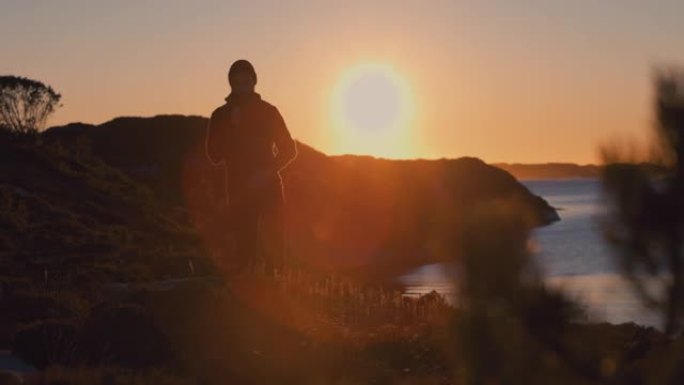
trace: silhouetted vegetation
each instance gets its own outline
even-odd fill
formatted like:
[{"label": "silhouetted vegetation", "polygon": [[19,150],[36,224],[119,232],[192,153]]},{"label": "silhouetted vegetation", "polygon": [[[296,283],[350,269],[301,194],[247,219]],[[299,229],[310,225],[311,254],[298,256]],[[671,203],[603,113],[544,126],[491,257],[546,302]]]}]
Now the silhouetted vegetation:
[{"label": "silhouetted vegetation", "polygon": [[58,106],[61,96],[50,87],[39,81],[17,76],[0,76],[0,129],[14,133],[22,134],[35,133],[42,129],[48,117]]},{"label": "silhouetted vegetation", "polygon": [[[609,148],[605,151],[606,159],[621,162],[606,169],[605,178],[605,187],[611,203],[612,214],[606,224],[608,237],[616,247],[616,253],[625,274],[646,303],[664,314],[664,328],[669,336],[681,332],[684,306],[684,257],[682,239],[682,231],[684,227],[684,141],[684,77],[679,70],[659,72],[656,81],[656,139],[652,153],[653,159],[661,168],[661,172],[654,175],[631,163],[619,149]],[[662,293],[652,286],[664,286]]]}]

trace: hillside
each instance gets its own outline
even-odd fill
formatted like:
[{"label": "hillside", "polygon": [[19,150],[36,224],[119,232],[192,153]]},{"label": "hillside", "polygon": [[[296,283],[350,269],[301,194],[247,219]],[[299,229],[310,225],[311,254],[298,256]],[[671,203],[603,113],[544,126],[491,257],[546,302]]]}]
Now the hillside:
[{"label": "hillside", "polygon": [[[208,164],[203,151],[205,119],[194,117],[121,118],[100,126],[74,125],[52,129],[38,138],[0,137],[0,325],[0,348],[11,347],[13,354],[38,368],[62,365],[39,374],[54,379],[80,378],[79,383],[109,383],[110,373],[142,376],[137,383],[179,383],[177,379],[197,379],[197,383],[274,383],[305,383],[310,377],[348,380],[352,383],[395,383],[408,378],[429,383],[445,383],[460,365],[449,349],[469,344],[454,336],[453,313],[435,293],[412,301],[397,291],[358,285],[347,279],[293,269],[269,277],[260,273],[222,279],[220,263],[231,256],[226,227],[230,220],[224,208],[222,172]],[[504,204],[524,207],[538,226],[558,218],[555,211],[506,172],[476,159],[394,161],[358,156],[327,156],[301,143],[299,157],[283,175],[287,188],[291,255],[301,265],[317,271],[333,271],[355,277],[374,278],[393,275],[418,264],[458,256],[461,232],[481,207]],[[565,341],[579,341],[577,350],[591,363],[612,353],[628,375],[640,369],[646,351],[654,361],[665,342],[658,332],[633,325],[572,325],[558,335]],[[504,338],[491,346],[509,346],[516,353],[535,339],[512,341]],[[499,258],[509,257],[506,236],[502,242],[491,242]],[[559,370],[557,362],[541,368],[542,375],[555,379]],[[499,330],[520,324],[495,320],[489,327]],[[540,310],[545,318],[553,310]]]},{"label": "hillside", "polygon": [[[327,156],[300,142],[299,156],[282,175],[286,188],[290,255],[301,263],[323,269],[348,272],[363,275],[392,274],[423,263],[453,257],[461,221],[480,205],[501,202],[523,205],[537,224],[545,224],[557,219],[557,214],[545,201],[533,195],[508,173],[474,158],[434,160],[387,160],[364,156]],[[98,126],[79,124],[50,128],[42,136],[67,145],[86,145],[108,164],[151,187],[157,197],[170,202],[180,202],[188,209],[195,228],[213,254],[225,257],[227,222],[223,197],[223,172],[208,163],[204,154],[205,117],[158,116],[151,118],[118,118]]]},{"label": "hillside", "polygon": [[49,281],[55,280],[72,282],[82,285],[102,280],[134,280],[157,279],[187,274],[189,260],[201,268],[204,250],[195,232],[188,224],[184,209],[180,206],[157,200],[149,188],[132,180],[129,176],[86,153],[79,153],[55,143],[3,136],[0,140],[0,259],[0,274]]}]

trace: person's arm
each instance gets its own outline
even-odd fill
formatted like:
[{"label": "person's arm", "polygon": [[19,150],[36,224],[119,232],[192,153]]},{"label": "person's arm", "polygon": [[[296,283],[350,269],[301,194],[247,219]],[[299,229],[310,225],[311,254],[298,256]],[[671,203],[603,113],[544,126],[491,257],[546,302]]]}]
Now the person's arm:
[{"label": "person's arm", "polygon": [[286,167],[296,158],[297,154],[296,141],[291,137],[284,120],[278,109],[274,107],[273,109],[272,120],[274,132],[274,142],[277,149],[276,162],[277,171],[284,169]]},{"label": "person's arm", "polygon": [[208,122],[206,140],[206,150],[207,156],[212,164],[215,166],[225,163],[225,153],[226,135],[225,130],[217,112],[215,111]]}]

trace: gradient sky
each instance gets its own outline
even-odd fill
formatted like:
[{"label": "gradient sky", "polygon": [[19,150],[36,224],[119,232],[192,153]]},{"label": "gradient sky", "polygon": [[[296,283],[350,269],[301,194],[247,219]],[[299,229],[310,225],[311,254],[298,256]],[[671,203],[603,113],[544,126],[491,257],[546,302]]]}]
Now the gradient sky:
[{"label": "gradient sky", "polygon": [[490,162],[544,162],[548,161],[597,162],[600,143],[642,136],[651,126],[651,76],[656,65],[684,63],[684,1],[599,0],[385,1],[229,1],[131,0],[105,1],[83,0],[0,0],[0,74],[20,75],[44,81],[63,94],[63,107],[49,120],[50,125],[77,121],[100,123],[117,116],[148,116],[167,113],[209,115],[227,94],[226,71],[231,62],[242,57],[253,62],[259,75],[258,93],[280,108],[294,137],[328,153],[353,152],[354,148],[339,148],[331,132],[330,94],[344,71],[366,61],[391,66],[411,88],[415,107],[415,118],[410,128],[412,146],[403,156],[425,158],[476,156]]}]

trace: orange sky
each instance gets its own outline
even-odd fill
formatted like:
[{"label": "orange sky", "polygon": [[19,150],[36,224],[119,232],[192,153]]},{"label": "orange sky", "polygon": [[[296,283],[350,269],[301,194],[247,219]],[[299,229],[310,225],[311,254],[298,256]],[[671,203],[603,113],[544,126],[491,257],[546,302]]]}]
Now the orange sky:
[{"label": "orange sky", "polygon": [[[443,157],[478,156],[489,162],[532,162],[565,161],[584,163],[599,161],[597,147],[607,140],[642,135],[650,126],[650,77],[655,64],[684,62],[684,25],[679,21],[684,9],[682,1],[547,1],[537,0],[503,1],[382,1],[372,2],[280,1],[247,1],[243,2],[159,0],[133,1],[60,1],[4,0],[0,6],[0,73],[20,75],[42,80],[63,94],[63,105],[48,123],[53,125],[76,121],[100,123],[121,115],[147,116],[166,113],[209,115],[227,93],[226,71],[231,62],[242,57],[253,62],[259,75],[258,91],[282,111],[293,136],[326,152],[366,152],[405,157]],[[363,146],[356,139],[341,143],[336,135],[331,102],[335,88],[345,71],[364,63],[378,63],[391,67],[412,92],[413,118],[403,134],[410,145],[398,152],[381,148],[397,144],[378,141]]]}]

